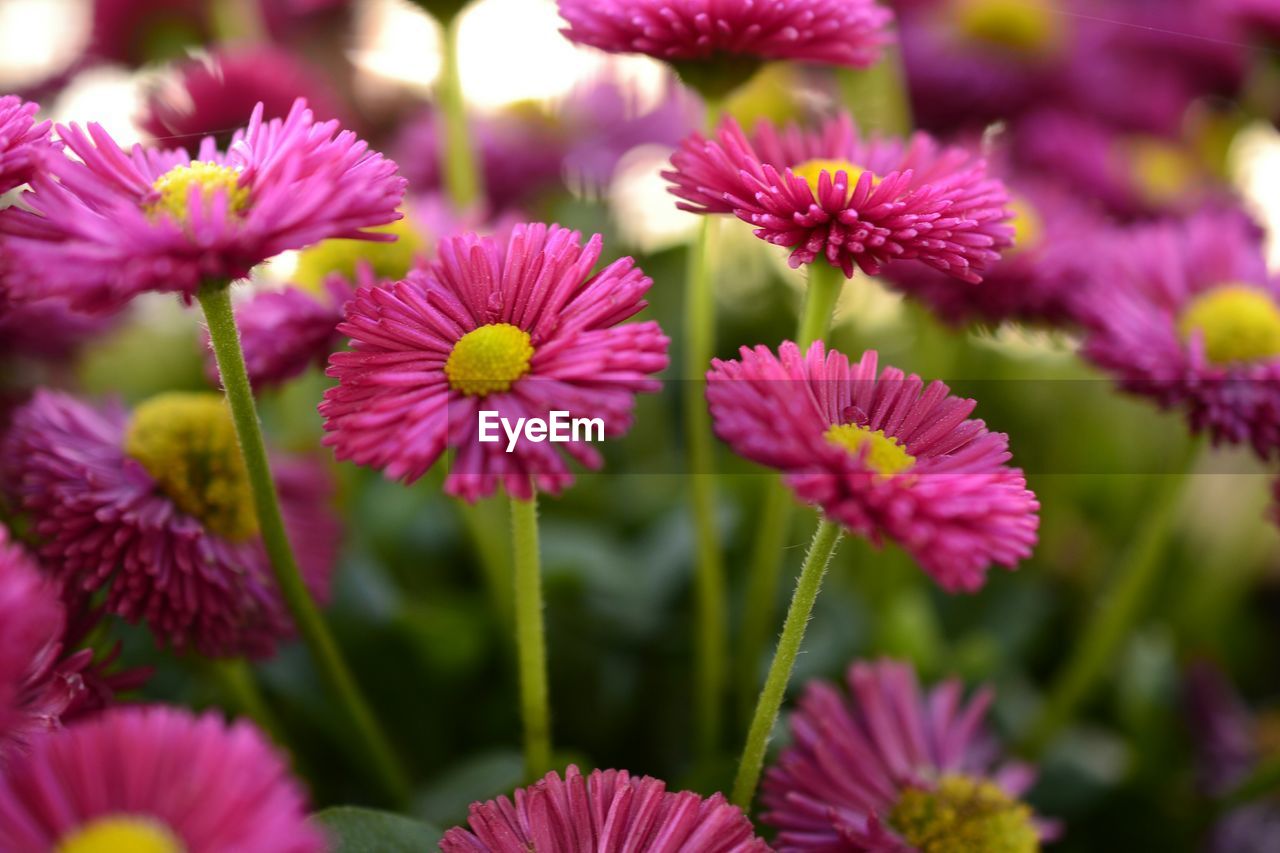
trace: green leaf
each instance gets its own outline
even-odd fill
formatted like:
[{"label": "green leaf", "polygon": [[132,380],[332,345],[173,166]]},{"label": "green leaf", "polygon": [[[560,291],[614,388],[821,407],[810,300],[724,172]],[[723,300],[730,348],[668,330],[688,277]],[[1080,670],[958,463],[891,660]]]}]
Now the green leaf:
[{"label": "green leaf", "polygon": [[322,826],[334,845],[332,853],[421,853],[435,849],[443,833],[432,825],[391,813],[356,807],[341,806],[324,810],[313,815],[312,819]]}]

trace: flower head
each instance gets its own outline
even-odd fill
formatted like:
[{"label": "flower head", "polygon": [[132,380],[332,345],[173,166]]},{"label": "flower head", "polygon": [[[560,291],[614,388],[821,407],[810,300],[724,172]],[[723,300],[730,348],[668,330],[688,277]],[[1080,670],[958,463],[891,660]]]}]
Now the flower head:
[{"label": "flower head", "polygon": [[557,226],[516,225],[507,244],[470,234],[441,240],[437,259],[424,270],[386,287],[362,287],[349,305],[340,331],[351,338],[353,351],[333,354],[328,374],[340,382],[326,393],[321,412],[337,457],[384,470],[388,476],[410,482],[422,476],[448,448],[457,451],[445,490],[470,501],[493,492],[500,482],[511,496],[529,497],[532,485],[556,494],[573,480],[560,449],[590,469],[602,465],[600,453],[583,439],[553,445],[520,438],[510,454],[503,444],[478,442],[479,412],[490,409],[514,424],[518,418],[548,418],[552,411],[568,411],[571,417],[600,418],[605,436],[619,436],[630,428],[635,393],[658,389],[651,375],[667,367],[667,340],[655,322],[623,323],[644,308],[643,296],[652,282],[626,257],[592,275],[603,244],[598,234],[583,245],[580,234]]},{"label": "flower head", "polygon": [[766,347],[742,348],[740,360],[713,361],[706,388],[716,433],[741,456],[780,470],[800,499],[819,506],[830,519],[876,543],[887,537],[899,543],[948,591],[974,591],[983,585],[987,568],[994,563],[1011,568],[1030,554],[1036,539],[1039,506],[1020,469],[1008,467],[1007,437],[968,417],[977,403],[949,395],[947,386],[887,367],[877,375],[877,353],[869,350],[855,365],[837,351],[826,352],[819,340],[803,355],[795,344],[786,341],[776,355]]},{"label": "flower head", "polygon": [[[13,497],[32,518],[45,565],[70,588],[87,592],[106,588],[105,608],[129,621],[146,621],[159,639],[209,655],[270,655],[277,640],[291,633],[291,623],[270,574],[230,416],[219,395],[170,393],[148,401],[129,414],[115,405],[99,411],[64,394],[42,391],[15,413],[0,458]],[[333,487],[316,463],[282,458],[274,467],[286,523],[312,594],[325,599],[340,528],[325,505]]]},{"label": "flower head", "polygon": [[847,672],[849,696],[826,682],[811,682],[790,719],[793,739],[763,781],[764,821],[780,830],[775,844],[779,851],[842,850],[888,853],[913,850],[922,853],[1006,851],[1032,853],[1052,830],[1018,799],[1034,782],[1033,768],[1017,763],[1002,763],[982,724],[993,695],[986,688],[964,703],[962,683],[949,679],[922,696],[914,671],[906,664],[883,660],[875,663],[854,663]]},{"label": "flower head", "polygon": [[272,851],[276,853],[320,853],[327,848],[323,834],[306,819],[306,792],[289,774],[287,763],[255,728],[243,721],[229,725],[214,713],[195,716],[184,710],[154,706],[114,709],[34,744],[31,752],[0,781],[0,849],[8,853],[39,850],[91,853],[126,850],[153,853],[220,853],[224,851]]},{"label": "flower head", "polygon": [[226,153],[220,152],[211,137],[204,140],[195,159],[183,150],[121,149],[101,127],[59,127],[59,136],[74,156],[49,158],[49,168],[36,176],[23,199],[29,210],[13,208],[0,213],[0,230],[17,262],[45,292],[66,294],[75,307],[102,310],[148,290],[180,292],[190,298],[203,283],[223,283],[245,277],[255,265],[279,253],[333,237],[391,239],[363,230],[395,220],[404,187],[395,167],[334,121],[315,123],[309,110],[298,100],[285,119],[264,120],[262,106],[256,108],[246,130],[236,133]]},{"label": "flower head", "polygon": [[673,170],[664,173],[683,209],[702,214],[731,213],[755,227],[757,237],[790,249],[792,267],[825,260],[852,277],[856,267],[876,275],[891,261],[915,260],[966,281],[976,282],[1012,241],[1013,229],[1006,223],[1008,196],[1002,183],[988,176],[983,162],[961,148],[942,148],[925,134],[917,134],[908,141],[863,139],[846,114],[811,132],[790,125],[781,131],[762,121],[751,138],[730,118],[710,141],[695,133],[672,157]]},{"label": "flower head", "polygon": [[698,84],[704,78],[703,66],[743,66],[746,77],[760,61],[791,60],[865,68],[876,61],[889,38],[887,30],[893,13],[869,0],[655,0],[558,0],[560,14],[570,25],[562,31],[571,41],[615,53],[642,53],[674,64],[686,79]]},{"label": "flower head", "polygon": [[769,846],[755,835],[751,824],[742,811],[717,794],[705,799],[691,792],[670,792],[662,781],[649,777],[635,778],[625,771],[596,770],[584,778],[576,766],[569,766],[563,779],[554,771],[530,787],[515,791],[514,802],[506,797],[470,806],[469,830],[460,827],[449,830],[441,841],[442,853],[524,853],[528,851],[589,850],[593,853],[644,853],[661,850],[684,850],[702,853],[767,853]]},{"label": "flower head", "polygon": [[1162,407],[1184,411],[1194,432],[1207,432],[1215,443],[1249,443],[1264,459],[1280,453],[1280,284],[1268,275],[1259,230],[1241,212],[1209,209],[1186,220],[1137,226],[1118,234],[1097,279],[1099,283],[1080,307],[1089,332],[1083,350],[1087,358],[1116,377],[1123,389],[1153,398]]},{"label": "flower head", "polygon": [[39,105],[24,101],[14,96],[0,96],[0,194],[26,183],[31,179],[43,153],[52,149],[50,138],[50,121],[38,123],[34,120]]}]

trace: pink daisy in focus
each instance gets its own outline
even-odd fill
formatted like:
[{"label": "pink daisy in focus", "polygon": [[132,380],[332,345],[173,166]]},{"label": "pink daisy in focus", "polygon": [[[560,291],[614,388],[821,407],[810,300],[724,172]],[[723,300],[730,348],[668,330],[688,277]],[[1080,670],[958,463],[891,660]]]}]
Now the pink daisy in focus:
[{"label": "pink daisy in focus", "polygon": [[396,220],[405,185],[392,162],[369,150],[367,145],[333,121],[316,123],[302,101],[296,102],[286,118],[264,121],[260,104],[245,130],[236,132],[225,154],[208,137],[202,142],[195,160],[184,150],[121,149],[99,125],[58,127],[69,156],[48,158],[48,168],[35,177],[22,199],[26,207],[0,211],[0,231],[17,263],[11,278],[24,271],[29,289],[67,296],[75,307],[91,310],[110,308],[146,290],[177,292],[191,298],[202,284],[230,282],[245,277],[255,265],[280,253],[334,237],[387,240],[392,237],[363,230]]},{"label": "pink daisy in focus", "polygon": [[1087,358],[1117,379],[1122,389],[1154,399],[1162,408],[1184,411],[1194,433],[1207,432],[1214,443],[1249,443],[1263,459],[1280,455],[1280,284],[1266,269],[1261,230],[1239,211],[1210,209],[1183,220],[1140,225],[1118,233],[1099,270],[1097,286],[1082,303],[1081,315],[1089,331],[1082,350]]},{"label": "pink daisy in focus", "polygon": [[1101,216],[1089,209],[1062,188],[1044,181],[1024,179],[1011,182],[1014,242],[978,285],[958,282],[946,274],[920,264],[892,265],[885,275],[891,285],[931,307],[946,323],[958,326],[974,322],[995,324],[1011,321],[1058,326],[1073,322],[1075,306],[1097,266],[1093,250],[1106,230]]},{"label": "pink daisy in focus", "polygon": [[817,340],[805,355],[794,343],[784,341],[777,355],[766,347],[742,348],[740,360],[714,360],[708,375],[707,394],[716,434],[741,456],[782,471],[786,481],[802,501],[819,506],[829,519],[878,544],[886,537],[898,542],[948,592],[974,592],[985,583],[986,571],[993,562],[1010,569],[1030,554],[1037,539],[1039,505],[1019,469],[1009,467],[1007,435],[989,432],[982,421],[968,418],[977,402],[951,396],[946,385],[887,367],[877,375],[877,353],[868,350],[857,364]]},{"label": "pink daisy in focus", "polygon": [[0,525],[0,769],[37,736],[59,729],[63,722],[106,706],[115,691],[137,688],[148,675],[143,671],[109,674],[108,669],[119,650],[113,650],[96,661],[93,649],[83,646],[87,633],[97,622],[97,614],[82,601],[66,604],[52,580],[45,577],[27,554],[9,539],[6,529]]},{"label": "pink daisy in focus", "polygon": [[780,130],[763,121],[750,137],[730,118],[710,141],[699,134],[691,135],[671,158],[673,169],[663,173],[682,209],[701,214],[731,213],[755,227],[756,237],[789,249],[792,268],[824,259],[851,278],[857,268],[876,275],[891,261],[914,260],[974,284],[1012,242],[1013,228],[1009,226],[1008,195],[1002,182],[987,175],[985,162],[960,147],[943,148],[922,132],[908,140],[863,139],[846,113],[809,132],[791,124]]},{"label": "pink daisy in focus", "polygon": [[263,104],[263,118],[270,119],[286,117],[298,98],[305,98],[315,115],[323,119],[340,119],[345,126],[350,124],[348,113],[332,96],[333,87],[319,72],[307,66],[291,52],[270,45],[222,49],[208,56],[189,59],[177,64],[169,75],[149,90],[138,125],[159,142],[186,148],[196,155],[203,137],[214,136],[220,146],[230,145],[234,131],[249,122],[258,104]]},{"label": "pink daisy in focus", "polygon": [[43,153],[52,149],[50,138],[50,122],[35,122],[38,104],[23,101],[15,96],[1,96],[0,101],[0,195],[26,183],[31,179]]},{"label": "pink daisy in focus", "polygon": [[622,770],[596,770],[584,778],[576,766],[569,766],[563,779],[554,771],[533,785],[515,792],[514,801],[505,797],[470,806],[469,829],[457,827],[448,831],[440,843],[441,853],[516,853],[588,850],[594,853],[644,853],[668,850],[695,853],[768,853],[770,847],[754,834],[751,821],[718,793],[706,799],[692,792],[670,792],[663,781],[649,777],[637,778]]},{"label": "pink daisy in focus", "polygon": [[1034,783],[1034,768],[1015,762],[1001,763],[997,747],[983,729],[983,719],[992,701],[991,689],[983,689],[965,703],[963,685],[956,679],[945,681],[922,696],[914,671],[904,663],[883,661],[852,664],[847,673],[848,695],[824,681],[810,682],[790,719],[793,739],[763,781],[764,822],[779,829],[775,847],[783,853],[807,851],[866,851],[870,853],[902,853],[943,850],[1032,852],[1057,828],[1036,818],[1020,798]]},{"label": "pink daisy in focus", "polygon": [[603,248],[599,234],[583,245],[580,234],[555,225],[516,225],[507,244],[469,234],[441,240],[435,262],[386,287],[362,287],[349,305],[340,331],[352,339],[352,351],[333,354],[328,373],[340,383],[327,391],[320,410],[337,457],[384,470],[389,477],[411,482],[422,476],[448,448],[456,452],[444,489],[471,502],[492,493],[500,483],[513,498],[529,499],[533,487],[555,494],[573,482],[563,452],[589,469],[601,467],[600,452],[586,440],[534,443],[522,435],[510,454],[505,442],[479,443],[479,412],[488,409],[513,424],[522,417],[549,420],[551,411],[568,412],[570,418],[599,418],[606,436],[620,436],[630,428],[636,393],[659,389],[651,375],[666,368],[668,339],[655,322],[623,323],[646,307],[643,298],[652,282],[626,257],[592,275]]},{"label": "pink daisy in focus", "polygon": [[320,853],[329,848],[321,831],[307,820],[307,796],[301,785],[290,776],[287,762],[257,729],[244,721],[228,724],[213,712],[198,716],[176,708],[153,706],[113,710],[40,741],[0,784],[0,853],[57,850],[167,851],[189,853]]},{"label": "pink daisy in focus", "polygon": [[[0,452],[0,469],[13,499],[32,520],[34,533],[44,541],[38,552],[46,567],[71,590],[88,593],[106,588],[105,609],[131,622],[146,622],[159,640],[211,656],[270,656],[279,640],[292,635],[292,624],[277,591],[260,537],[248,482],[229,413],[220,395],[175,392],[150,399],[130,413],[115,405],[99,410],[62,393],[41,391],[17,410]],[[310,590],[318,600],[326,600],[341,527],[328,506],[334,486],[318,461],[288,458],[273,464],[285,521]]]},{"label": "pink daisy in focus", "polygon": [[[641,53],[672,63],[688,83],[717,95],[743,82],[762,61],[788,60],[866,68],[879,58],[882,46],[891,39],[888,28],[892,20],[892,11],[869,0],[558,0],[559,13],[570,25],[562,31],[571,41],[614,53]],[[716,66],[734,70],[720,86],[706,78]]]}]

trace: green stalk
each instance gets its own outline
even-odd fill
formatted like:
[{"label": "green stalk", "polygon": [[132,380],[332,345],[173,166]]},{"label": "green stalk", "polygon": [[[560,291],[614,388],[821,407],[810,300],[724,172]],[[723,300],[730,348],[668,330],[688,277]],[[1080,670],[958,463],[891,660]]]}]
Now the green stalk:
[{"label": "green stalk", "polygon": [[211,670],[226,695],[238,712],[249,718],[277,744],[282,747],[288,746],[282,729],[258,687],[253,671],[247,662],[241,659],[210,660]]},{"label": "green stalk", "polygon": [[510,499],[514,564],[515,615],[521,704],[524,729],[524,744],[526,775],[531,782],[551,770],[550,718],[547,677],[547,667],[537,513],[536,490],[530,500]]},{"label": "green stalk", "polygon": [[1191,475],[1199,443],[1193,443],[1179,474],[1161,489],[1107,590],[1100,598],[1068,662],[1056,678],[1046,701],[1023,743],[1023,749],[1028,755],[1037,756],[1074,717],[1079,707],[1092,693],[1111,668],[1153,589],[1162,563],[1160,559],[1170,539]]},{"label": "green stalk", "polygon": [[245,365],[231,300],[230,287],[225,283],[215,283],[204,285],[198,293],[250,482],[260,533],[276,582],[298,630],[320,670],[354,726],[354,735],[361,741],[389,794],[402,802],[408,798],[409,780],[379,727],[304,582],[286,534],[255,403]]},{"label": "green stalk", "polygon": [[466,105],[460,76],[458,43],[461,15],[456,15],[444,25],[442,64],[439,77],[437,98],[439,103],[445,132],[444,165],[445,188],[457,211],[469,209],[480,199],[482,190],[481,181],[471,144]]},{"label": "green stalk", "polygon": [[763,765],[769,740],[777,719],[803,638],[827,569],[841,536],[840,526],[823,518],[819,522],[803,564],[773,659],[755,709],[733,787],[732,802],[749,813]]},{"label": "green stalk", "polygon": [[[786,537],[791,525],[795,505],[787,488],[778,477],[771,477],[767,485],[748,572],[748,580],[739,647],[739,690],[744,708],[748,708],[757,690],[757,666],[772,627],[774,618],[774,598],[782,566]],[[843,272],[822,260],[809,265],[809,279],[798,324],[796,343],[805,352],[813,341],[826,338],[834,315],[834,309],[844,282]]]}]

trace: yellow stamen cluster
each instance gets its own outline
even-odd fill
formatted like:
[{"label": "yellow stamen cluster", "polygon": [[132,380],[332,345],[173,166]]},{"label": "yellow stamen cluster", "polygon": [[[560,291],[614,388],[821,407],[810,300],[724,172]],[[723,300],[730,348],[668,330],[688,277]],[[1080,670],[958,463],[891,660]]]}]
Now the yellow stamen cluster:
[{"label": "yellow stamen cluster", "polygon": [[1189,340],[1196,333],[1202,334],[1206,358],[1215,364],[1256,361],[1280,356],[1280,308],[1268,294],[1246,285],[1228,284],[1205,292],[1194,299],[1183,311],[1178,322],[1178,329],[1184,340]]},{"label": "yellow stamen cluster", "polygon": [[368,230],[396,235],[396,241],[388,243],[364,240],[338,239],[326,240],[301,252],[298,257],[298,265],[294,278],[297,284],[317,292],[327,276],[335,272],[353,281],[360,262],[367,263],[378,279],[402,280],[412,267],[415,258],[425,253],[428,248],[427,241],[418,225],[407,216],[401,220]]},{"label": "yellow stamen cluster", "polygon": [[[866,170],[848,161],[833,159],[811,159],[791,167],[791,172],[806,181],[816,197],[819,191],[819,180],[822,172],[827,171],[834,185],[837,172],[843,171],[847,173],[848,183],[848,194],[852,194],[853,189],[857,184],[861,176]],[[872,181],[873,185],[876,180],[873,175]]]},{"label": "yellow stamen cluster", "polygon": [[125,435],[125,452],[140,463],[156,481],[160,489],[181,511],[198,519],[211,531],[231,541],[243,541],[255,535],[258,529],[250,482],[240,453],[230,412],[221,396],[215,394],[174,392],[154,397],[136,408]]},{"label": "yellow stamen cluster", "polygon": [[831,443],[844,448],[852,454],[857,455],[866,447],[865,461],[867,465],[885,478],[909,470],[916,461],[894,437],[888,436],[881,430],[872,430],[867,427],[851,423],[833,425],[823,435]]},{"label": "yellow stamen cluster", "polygon": [[185,853],[186,847],[168,828],[149,818],[126,815],[120,815],[96,819],[63,838],[56,847],[54,853],[146,853]]},{"label": "yellow stamen cluster", "polygon": [[481,396],[509,390],[513,383],[529,372],[534,350],[528,333],[511,324],[501,323],[482,326],[467,333],[454,346],[444,366],[444,371],[453,389],[469,396]]},{"label": "yellow stamen cluster", "polygon": [[1020,197],[1012,200],[1008,206],[1013,214],[1012,225],[1014,229],[1014,246],[1005,252],[1006,256],[1016,253],[1033,249],[1039,245],[1044,240],[1044,223],[1038,211],[1025,199]]},{"label": "yellow stamen cluster", "polygon": [[1052,0],[953,0],[957,29],[973,40],[1020,53],[1033,54],[1047,50],[1054,45],[1056,29],[1063,24],[1055,15]]},{"label": "yellow stamen cluster", "polygon": [[952,774],[942,776],[933,790],[909,788],[904,791],[890,813],[888,822],[911,847],[921,853],[1035,853],[1040,846],[1030,807],[1010,797],[992,782]]},{"label": "yellow stamen cluster", "polygon": [[198,187],[201,201],[207,211],[218,191],[226,194],[229,214],[241,214],[248,205],[250,193],[248,188],[240,185],[240,172],[232,167],[205,161],[194,161],[187,165],[176,166],[155,180],[152,187],[157,196],[147,204],[147,212],[154,216],[164,212],[183,225],[189,222],[190,200],[194,187]]},{"label": "yellow stamen cluster", "polygon": [[1200,167],[1194,155],[1187,149],[1175,143],[1153,137],[1138,136],[1126,139],[1120,143],[1120,167],[1132,174],[1134,183],[1141,197],[1151,205],[1161,207],[1174,203],[1186,194],[1194,185],[1200,175]]}]

